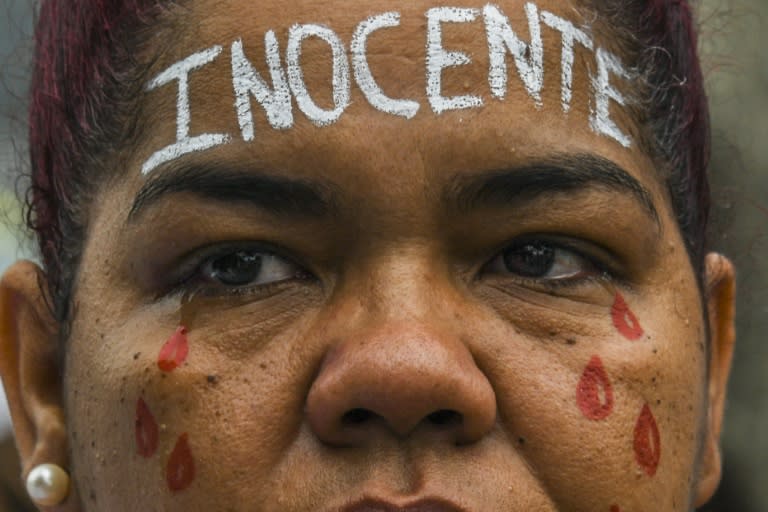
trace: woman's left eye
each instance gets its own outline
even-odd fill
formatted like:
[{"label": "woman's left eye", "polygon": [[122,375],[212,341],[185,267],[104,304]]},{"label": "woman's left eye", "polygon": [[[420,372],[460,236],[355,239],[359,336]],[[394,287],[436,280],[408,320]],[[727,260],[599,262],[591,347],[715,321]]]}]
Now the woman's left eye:
[{"label": "woman's left eye", "polygon": [[523,278],[547,281],[571,281],[599,274],[594,264],[574,251],[546,241],[535,240],[514,243],[507,247],[486,266],[486,272],[504,275],[515,275]]},{"label": "woman's left eye", "polygon": [[241,287],[265,285],[296,278],[302,274],[302,269],[291,262],[275,254],[255,249],[240,249],[210,257],[204,261],[199,271],[202,280],[211,284],[227,287]]}]

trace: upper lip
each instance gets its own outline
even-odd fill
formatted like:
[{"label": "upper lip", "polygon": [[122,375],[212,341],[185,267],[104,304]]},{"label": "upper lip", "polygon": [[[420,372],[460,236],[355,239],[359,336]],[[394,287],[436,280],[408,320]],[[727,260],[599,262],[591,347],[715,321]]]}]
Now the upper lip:
[{"label": "upper lip", "polygon": [[371,498],[366,498],[343,507],[339,512],[467,512],[466,510],[452,502],[441,498],[426,498],[414,500],[410,500],[404,503],[397,504],[383,499]]}]

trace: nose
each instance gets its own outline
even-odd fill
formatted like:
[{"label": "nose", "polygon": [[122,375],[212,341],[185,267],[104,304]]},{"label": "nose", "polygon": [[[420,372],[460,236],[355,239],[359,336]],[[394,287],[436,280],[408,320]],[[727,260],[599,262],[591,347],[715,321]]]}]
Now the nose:
[{"label": "nose", "polygon": [[329,350],[309,391],[306,409],[309,424],[318,438],[325,443],[337,446],[352,446],[364,444],[377,436],[387,435],[403,438],[424,431],[457,444],[476,443],[492,429],[496,416],[496,401],[494,392],[484,373],[477,366],[467,346],[455,337],[412,324],[373,329],[337,344]]}]

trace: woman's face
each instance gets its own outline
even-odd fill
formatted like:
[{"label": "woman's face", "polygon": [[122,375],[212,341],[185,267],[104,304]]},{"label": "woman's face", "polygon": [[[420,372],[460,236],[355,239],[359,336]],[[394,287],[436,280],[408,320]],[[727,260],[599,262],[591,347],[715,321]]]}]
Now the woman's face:
[{"label": "woman's face", "polygon": [[[348,510],[471,511],[684,511],[712,492],[698,476],[708,474],[713,409],[708,409],[706,326],[697,283],[657,170],[643,149],[628,109],[633,84],[611,53],[611,39],[585,28],[588,17],[559,1],[470,3],[461,11],[431,0],[386,2],[196,1],[171,13],[182,20],[169,48],[153,66],[143,105],[147,120],[139,145],[122,155],[120,176],[102,189],[94,205],[75,295],[75,311],[67,353],[63,396],[72,472],[82,510],[287,511]],[[530,35],[529,21],[541,30],[541,63]],[[152,49],[172,39],[161,32]]]}]

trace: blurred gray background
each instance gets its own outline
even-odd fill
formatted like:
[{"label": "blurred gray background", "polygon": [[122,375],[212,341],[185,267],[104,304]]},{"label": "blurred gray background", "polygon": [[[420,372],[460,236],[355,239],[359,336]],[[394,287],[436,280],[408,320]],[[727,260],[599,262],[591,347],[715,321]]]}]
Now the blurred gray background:
[{"label": "blurred gray background", "polygon": [[735,262],[738,272],[737,348],[731,381],[724,436],[726,479],[711,510],[736,511],[768,511],[768,345],[766,337],[768,330],[768,53],[768,0],[705,0],[700,11],[700,22],[702,26],[702,55],[707,73],[713,120],[713,159],[711,169],[714,204],[714,220],[711,238],[713,247],[726,254]]},{"label": "blurred gray background", "polygon": [[[728,255],[739,269],[738,342],[724,433],[725,478],[718,495],[706,511],[768,512],[768,338],[768,163],[768,35],[768,0],[703,0],[698,9],[701,32],[701,50],[710,93],[714,132],[714,151],[711,171],[715,204],[711,241],[714,248]],[[20,224],[19,208],[15,202],[13,169],[24,165],[25,93],[29,72],[32,7],[30,0],[0,0],[0,206],[11,226]],[[20,255],[29,254],[18,244],[24,240],[14,230],[0,226],[0,271]],[[0,388],[0,437],[10,432]],[[11,467],[7,461],[0,460],[0,468]]]}]

